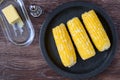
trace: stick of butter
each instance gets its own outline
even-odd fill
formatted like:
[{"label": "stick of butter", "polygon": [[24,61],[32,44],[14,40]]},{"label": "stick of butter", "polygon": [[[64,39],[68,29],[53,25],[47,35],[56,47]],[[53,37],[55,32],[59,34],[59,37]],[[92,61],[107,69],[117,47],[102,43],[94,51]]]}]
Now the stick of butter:
[{"label": "stick of butter", "polygon": [[2,10],[3,13],[9,23],[9,24],[14,25],[16,23],[20,24],[19,25],[19,27],[23,27],[24,24],[16,10],[14,6],[12,5],[10,5],[8,6],[3,9]]},{"label": "stick of butter", "polygon": [[[12,25],[15,32],[16,32],[17,28],[18,28],[21,34],[22,34],[23,31],[22,28],[24,25],[24,24],[21,18],[15,8],[11,3],[10,5],[6,7],[3,9],[2,10],[2,11],[8,22],[8,23]],[[16,24],[17,24],[17,25],[16,26]],[[17,34],[18,33],[16,33],[16,34]]]}]

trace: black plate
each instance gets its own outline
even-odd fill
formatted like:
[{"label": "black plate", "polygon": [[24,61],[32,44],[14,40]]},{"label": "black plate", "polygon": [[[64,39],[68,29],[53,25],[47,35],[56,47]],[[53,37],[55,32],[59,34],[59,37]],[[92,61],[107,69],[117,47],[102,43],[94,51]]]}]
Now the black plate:
[{"label": "black plate", "polygon": [[[41,29],[40,38],[40,44],[42,53],[49,65],[57,72],[62,75],[66,77],[77,78],[86,78],[94,76],[99,73],[106,69],[111,62],[115,53],[117,41],[116,33],[114,28],[115,28],[111,19],[104,11],[104,10],[95,5],[91,3],[82,2],[76,1],[78,2],[72,2],[66,3],[62,5],[61,5],[54,10],[49,15],[46,19]],[[96,50],[96,56],[88,60],[84,61],[80,58],[77,51],[76,50],[77,58],[77,64],[70,68],[65,68],[62,64],[59,57],[55,43],[53,37],[52,32],[52,28],[53,28],[61,23],[65,23],[70,19],[76,16],[80,18],[81,20],[81,14],[87,11],[92,10],[90,9],[94,9],[96,12],[99,18],[103,24],[104,27],[110,39],[112,45],[111,45],[110,49],[101,53]]]}]

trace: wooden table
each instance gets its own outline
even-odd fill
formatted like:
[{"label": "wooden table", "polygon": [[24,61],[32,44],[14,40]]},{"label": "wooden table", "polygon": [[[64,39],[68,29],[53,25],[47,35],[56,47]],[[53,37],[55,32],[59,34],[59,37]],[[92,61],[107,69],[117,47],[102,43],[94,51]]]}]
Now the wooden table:
[{"label": "wooden table", "polygon": [[[36,4],[42,6],[45,12],[42,16],[38,18],[33,18],[31,15],[30,17],[33,23],[35,29],[36,35],[34,40],[32,44],[28,47],[23,47],[15,46],[5,39],[5,38],[1,29],[0,27],[0,80],[71,80],[73,79],[63,78],[63,77],[59,75],[50,68],[44,59],[41,52],[39,48],[39,34],[40,28],[42,24],[46,17],[46,15],[59,5],[66,2],[73,1],[75,0],[24,0],[27,9],[28,11],[28,6],[31,4]],[[112,17],[113,21],[116,26],[115,28],[118,34],[120,34],[120,0],[79,0],[82,1],[89,1],[94,3],[100,6],[106,10],[110,17]],[[105,71],[100,74],[96,76],[85,80],[120,80],[120,46],[118,45],[118,48],[114,59],[112,62],[112,63]],[[120,39],[119,37],[118,43],[119,45],[120,43]]]}]

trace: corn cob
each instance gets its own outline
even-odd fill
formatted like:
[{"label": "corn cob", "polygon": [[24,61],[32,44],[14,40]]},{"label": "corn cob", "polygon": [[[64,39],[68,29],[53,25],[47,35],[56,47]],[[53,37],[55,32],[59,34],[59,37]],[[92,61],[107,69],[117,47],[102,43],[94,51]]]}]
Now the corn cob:
[{"label": "corn cob", "polygon": [[58,51],[60,57],[62,62],[65,67],[69,67],[73,66],[76,62],[76,56],[74,48],[71,40],[68,33],[66,28],[64,24],[62,23],[58,26],[57,26],[54,28],[52,30],[55,41]]},{"label": "corn cob", "polygon": [[82,18],[86,28],[88,32],[89,33],[92,40],[97,49],[102,52],[103,51],[109,49],[111,45],[110,41],[102,25],[102,24],[99,19],[94,10],[90,10],[89,12],[84,12],[86,13],[82,14]]},{"label": "corn cob", "polygon": [[93,47],[91,42],[90,41],[88,36],[82,24],[79,19],[79,18],[76,17],[72,19],[67,22],[67,25],[73,40],[77,49],[79,53],[79,54],[83,60],[84,60],[88,59],[94,56],[95,55],[95,51]]}]

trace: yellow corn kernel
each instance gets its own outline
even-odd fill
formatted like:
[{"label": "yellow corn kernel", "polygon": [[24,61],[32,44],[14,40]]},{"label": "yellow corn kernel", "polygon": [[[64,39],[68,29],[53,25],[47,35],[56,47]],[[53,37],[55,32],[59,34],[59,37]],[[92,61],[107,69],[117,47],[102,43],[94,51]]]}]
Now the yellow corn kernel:
[{"label": "yellow corn kernel", "polygon": [[92,40],[94,44],[99,51],[104,51],[110,48],[111,44],[109,39],[102,25],[102,24],[99,19],[94,10],[90,10],[89,12],[84,12],[86,13],[82,14],[82,18],[86,28],[88,32],[89,33]]},{"label": "yellow corn kernel", "polygon": [[83,60],[89,59],[90,58],[94,56],[95,55],[95,51],[93,47],[91,42],[90,41],[88,36],[83,26],[78,17],[74,17],[74,18],[68,21],[67,24],[69,30],[73,40],[77,49],[79,53],[79,54]]},{"label": "yellow corn kernel", "polygon": [[62,23],[58,26],[57,26],[54,28],[52,30],[54,38],[58,51],[60,57],[62,62],[65,67],[69,67],[73,66],[76,62],[76,56],[74,48],[71,40],[68,33],[66,28],[64,24]]}]

